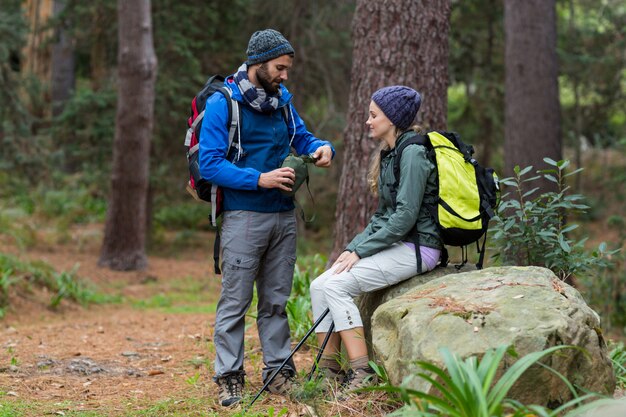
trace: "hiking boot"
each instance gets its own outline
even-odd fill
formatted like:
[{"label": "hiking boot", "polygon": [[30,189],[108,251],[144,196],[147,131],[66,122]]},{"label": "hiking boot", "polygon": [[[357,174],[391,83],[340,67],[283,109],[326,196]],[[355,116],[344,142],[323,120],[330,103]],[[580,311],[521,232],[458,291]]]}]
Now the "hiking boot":
[{"label": "hiking boot", "polygon": [[292,390],[294,383],[294,377],[291,371],[287,369],[281,369],[271,382],[266,389],[271,393],[275,394],[286,395]]},{"label": "hiking boot", "polygon": [[358,389],[372,386],[376,385],[378,381],[377,376],[373,369],[368,366],[365,368],[358,368],[354,370],[350,369],[347,374],[345,380],[343,390],[344,392],[353,391]]},{"label": "hiking boot", "polygon": [[340,369],[338,370],[326,367],[319,367],[316,372],[316,378],[321,381],[320,384],[320,388],[323,392],[327,392],[331,390],[335,390],[339,387],[343,385],[346,377],[346,375],[344,371]]},{"label": "hiking boot", "polygon": [[222,406],[229,407],[241,401],[243,395],[244,381],[244,373],[231,373],[217,378],[216,382],[217,382],[219,389],[219,399]]}]

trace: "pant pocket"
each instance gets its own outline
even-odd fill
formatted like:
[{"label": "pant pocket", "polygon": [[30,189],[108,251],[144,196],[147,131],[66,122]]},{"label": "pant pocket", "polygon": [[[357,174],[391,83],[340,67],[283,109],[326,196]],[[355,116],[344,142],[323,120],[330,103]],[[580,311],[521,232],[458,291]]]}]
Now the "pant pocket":
[{"label": "pant pocket", "polygon": [[250,270],[254,271],[258,270],[260,260],[256,257],[245,254],[236,253],[229,250],[224,250],[223,259],[223,269],[228,270],[234,271],[245,270]]}]

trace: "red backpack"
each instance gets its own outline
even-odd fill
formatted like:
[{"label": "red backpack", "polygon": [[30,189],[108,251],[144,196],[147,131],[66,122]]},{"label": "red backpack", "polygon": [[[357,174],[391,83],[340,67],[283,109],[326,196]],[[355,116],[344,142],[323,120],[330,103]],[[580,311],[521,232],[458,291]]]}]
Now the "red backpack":
[{"label": "red backpack", "polygon": [[232,98],[230,90],[224,86],[224,78],[218,74],[210,77],[202,89],[193,99],[191,105],[191,113],[187,123],[188,127],[184,143],[188,162],[190,176],[186,189],[195,199],[211,202],[211,222],[213,226],[217,226],[217,218],[222,212],[222,190],[216,185],[212,184],[200,175],[198,156],[200,133],[204,116],[206,102],[211,95],[218,92],[224,95],[228,103],[228,120],[227,127],[229,131],[229,153],[232,148],[240,149],[239,131],[239,109],[237,101]]}]

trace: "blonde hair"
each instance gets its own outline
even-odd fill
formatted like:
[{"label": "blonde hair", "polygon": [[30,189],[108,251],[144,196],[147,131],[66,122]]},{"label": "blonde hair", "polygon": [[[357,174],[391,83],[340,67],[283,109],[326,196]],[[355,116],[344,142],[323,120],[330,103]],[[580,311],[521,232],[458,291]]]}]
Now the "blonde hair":
[{"label": "blonde hair", "polygon": [[[388,151],[390,148],[389,144],[385,141],[381,141],[381,144],[377,147],[370,163],[370,164],[367,176],[367,182],[369,186],[370,190],[374,196],[378,196],[378,189],[380,173],[381,153],[384,151]],[[419,134],[423,132],[423,128],[418,125],[414,125],[405,131],[401,131],[400,129],[396,128],[396,139],[402,134],[409,130],[412,130]]]}]

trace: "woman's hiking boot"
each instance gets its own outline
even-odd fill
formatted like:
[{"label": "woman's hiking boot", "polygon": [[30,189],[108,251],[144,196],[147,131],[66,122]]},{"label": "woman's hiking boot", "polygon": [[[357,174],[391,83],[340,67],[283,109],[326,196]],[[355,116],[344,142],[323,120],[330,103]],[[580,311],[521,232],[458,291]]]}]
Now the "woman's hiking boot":
[{"label": "woman's hiking boot", "polygon": [[345,372],[341,369],[336,369],[325,367],[319,367],[316,372],[316,377],[320,382],[319,389],[323,392],[335,391],[344,384],[346,376]]},{"label": "woman's hiking boot", "polygon": [[292,371],[282,368],[267,387],[266,389],[271,393],[275,394],[286,395],[292,390],[294,383],[294,377]]},{"label": "woman's hiking boot", "polygon": [[219,388],[219,399],[222,406],[228,407],[236,404],[241,401],[243,395],[244,381],[244,373],[232,373],[218,377],[216,381]]},{"label": "woman's hiking boot", "polygon": [[375,386],[378,382],[377,376],[374,370],[369,366],[364,368],[350,369],[347,374],[345,380],[342,390],[342,394],[339,398],[340,400],[346,398],[354,391],[366,387]]}]

